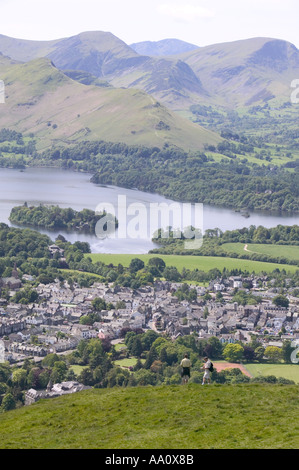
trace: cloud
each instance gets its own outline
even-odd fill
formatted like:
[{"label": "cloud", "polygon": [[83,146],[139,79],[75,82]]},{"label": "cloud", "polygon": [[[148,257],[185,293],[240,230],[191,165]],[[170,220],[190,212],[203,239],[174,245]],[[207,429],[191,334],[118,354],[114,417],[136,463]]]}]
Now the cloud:
[{"label": "cloud", "polygon": [[211,18],[215,16],[215,13],[211,10],[207,8],[199,6],[188,4],[177,5],[169,4],[160,4],[157,8],[158,12],[174,19],[187,22],[191,22],[195,21],[199,19],[207,18]]}]

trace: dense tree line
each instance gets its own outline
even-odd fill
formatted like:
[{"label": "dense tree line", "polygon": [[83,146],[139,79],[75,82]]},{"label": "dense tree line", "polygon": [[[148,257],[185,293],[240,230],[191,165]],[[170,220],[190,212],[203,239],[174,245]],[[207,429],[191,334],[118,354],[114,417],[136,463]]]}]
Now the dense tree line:
[{"label": "dense tree line", "polygon": [[19,145],[23,145],[24,143],[23,137],[22,133],[18,132],[14,130],[6,129],[8,128],[2,128],[4,129],[0,129],[0,143],[6,142],[10,142],[17,141],[15,142]]},{"label": "dense tree line", "polygon": [[110,224],[116,228],[118,225],[116,218],[104,211],[98,214],[93,211],[88,209],[84,209],[80,211],[76,211],[71,208],[62,208],[58,206],[49,206],[45,205],[33,206],[28,207],[27,203],[23,204],[25,205],[14,207],[11,211],[9,219],[12,222],[21,225],[46,228],[49,229],[57,229],[77,231],[82,231],[90,233],[95,233],[95,228],[97,223],[101,218],[105,217],[106,230],[110,229],[106,226]]},{"label": "dense tree line", "polygon": [[[60,356],[54,353],[48,354],[38,365],[29,359],[26,359],[21,367],[10,365],[8,363],[0,364],[0,391],[1,411],[5,411],[24,405],[25,391],[30,388],[34,388],[38,390],[46,388],[49,382],[53,384],[69,380],[79,380],[87,385],[91,384],[101,386],[104,379],[107,373],[113,366],[111,359],[108,353],[111,348],[111,344],[106,344],[98,339],[87,341],[80,341],[75,351],[66,356]],[[72,365],[85,366],[81,373],[77,377],[72,368]]]},{"label": "dense tree line", "polygon": [[[212,150],[229,157],[217,162],[203,152],[185,152],[178,148],[164,145],[163,150],[157,147],[129,146],[123,143],[114,143],[102,141],[91,142],[87,141],[65,147],[54,146],[43,152],[36,152],[33,140],[27,142],[24,148],[17,146],[8,158],[0,155],[0,165],[21,168],[27,166],[52,166],[95,173],[92,181],[103,184],[111,184],[122,187],[139,189],[144,191],[162,194],[174,200],[205,203],[228,207],[254,210],[285,211],[299,211],[299,174],[296,170],[292,172],[285,168],[279,168],[266,162],[264,165],[250,164],[246,158],[241,160],[235,158],[236,150],[246,157],[246,152],[251,151],[253,145],[246,137],[231,135],[238,140],[238,144],[227,139]],[[24,158],[15,157],[14,153],[19,154]],[[5,135],[13,131],[3,130]],[[21,138],[13,134],[15,139]]]},{"label": "dense tree line", "polygon": [[[188,353],[192,363],[190,382],[201,383],[203,376],[203,357],[207,355],[214,361],[224,359],[230,362],[290,362],[290,356],[293,349],[289,341],[285,341],[282,349],[271,346],[264,348],[253,338],[250,344],[244,344],[240,342],[232,344],[222,344],[216,336],[208,339],[198,339],[195,335],[183,336],[174,341],[160,335],[154,331],[132,330],[128,328],[121,331],[126,346],[124,350],[116,351],[109,341],[96,338],[88,340],[81,340],[75,350],[66,355],[60,356],[55,353],[51,353],[44,357],[39,366],[27,358],[21,367],[16,366],[5,363],[0,364],[0,411],[4,412],[24,405],[25,392],[30,388],[34,388],[38,390],[45,389],[49,383],[58,383],[68,380],[77,380],[85,385],[101,388],[124,386],[168,385],[181,383],[181,373],[180,360]],[[212,382],[219,384],[230,383],[263,382],[285,384],[294,384],[289,380],[272,376],[260,377],[252,379],[246,376],[236,367],[219,372],[215,369],[212,375]],[[114,361],[123,357],[124,355],[137,358],[135,367],[125,368],[115,365]],[[73,366],[79,366],[79,370],[76,374]]]},{"label": "dense tree line", "polygon": [[[249,275],[250,273],[237,269],[229,270],[225,268],[221,271],[217,268],[206,271],[184,268],[180,271],[174,266],[166,266],[163,260],[158,255],[152,258],[147,265],[136,256],[127,268],[120,264],[116,265],[99,262],[93,262],[89,256],[90,248],[89,243],[81,242],[70,243],[60,235],[54,242],[63,250],[63,259],[59,253],[53,256],[48,247],[54,243],[49,237],[32,230],[9,227],[5,224],[0,224],[0,277],[10,277],[14,268],[16,268],[21,279],[24,274],[33,276],[33,281],[25,281],[33,290],[39,283],[48,284],[57,279],[61,281],[66,280],[72,285],[76,282],[81,286],[90,286],[95,282],[112,283],[116,286],[128,287],[135,289],[145,285],[153,285],[156,279],[164,279],[171,282],[193,281],[203,283],[218,278],[227,278],[233,275]],[[285,288],[287,279],[290,287],[297,287],[299,280],[299,270],[293,274],[277,269],[267,276],[274,280],[274,286]],[[23,292],[16,297],[14,301],[21,302],[27,299],[30,303],[31,290]],[[193,292],[183,288],[176,294],[192,301]],[[9,300],[8,293],[3,288],[1,295]]]},{"label": "dense tree line", "polygon": [[27,164],[31,164],[33,157],[37,155],[36,146],[33,133],[29,137],[25,139],[22,133],[12,130],[4,128],[5,129],[0,129],[0,167],[14,168],[21,169],[25,169]]},{"label": "dense tree line", "polygon": [[[234,159],[215,162],[212,157],[207,157],[204,152],[185,152],[180,149],[165,145],[163,149],[157,147],[129,146],[123,143],[99,142],[84,142],[68,147],[54,147],[36,156],[29,164],[50,165],[59,166],[64,168],[94,172],[93,182],[129,188],[137,188],[144,191],[158,193],[175,200],[206,203],[227,207],[270,210],[299,211],[299,175],[268,164],[262,166]],[[232,151],[232,144],[228,141],[221,144],[224,148],[214,149],[224,155]],[[245,147],[241,150],[245,153]]]},{"label": "dense tree line", "polygon": [[206,235],[212,237],[216,236],[223,242],[231,242],[252,243],[265,244],[292,245],[299,245],[299,225],[287,226],[281,225],[270,228],[266,228],[262,226],[257,227],[252,225],[247,228],[237,229],[230,231],[228,230],[222,233],[219,229],[215,235],[212,230]]},{"label": "dense tree line", "polygon": [[152,241],[160,247],[152,249],[149,253],[162,254],[190,255],[203,256],[215,256],[245,259],[249,259],[257,261],[268,262],[283,264],[299,265],[298,260],[294,259],[290,259],[279,255],[276,256],[263,253],[256,253],[248,251],[243,251],[242,253],[234,252],[232,247],[229,251],[225,249],[225,243],[245,243],[279,245],[290,245],[299,246],[299,225],[287,226],[280,225],[269,229],[262,226],[257,227],[253,225],[247,228],[245,227],[241,229],[229,230],[223,232],[218,228],[206,230],[203,236],[203,243],[200,249],[185,249],[184,244],[185,239],[183,231],[178,239],[177,234],[170,228],[166,233],[163,229],[159,229],[153,236]]},{"label": "dense tree line", "polygon": [[[80,284],[85,282],[83,273],[89,273],[98,277],[93,279],[97,279],[103,282],[112,282],[116,285],[135,289],[145,285],[153,285],[155,279],[163,278],[168,281],[173,282],[193,281],[203,283],[221,277],[225,279],[231,276],[237,276],[242,275],[247,276],[251,273],[237,269],[227,269],[225,268],[221,271],[215,268],[207,271],[197,269],[191,270],[185,267],[180,271],[174,266],[169,265],[167,267],[162,259],[157,252],[155,257],[150,259],[147,265],[141,260],[137,256],[131,260],[129,267],[127,268],[120,264],[116,265],[110,264],[107,265],[101,261],[93,262],[88,253],[84,256],[83,251],[78,251],[78,241],[73,246],[69,243],[63,243],[58,240],[58,244],[65,249],[65,253],[67,266],[71,271],[69,275],[65,271],[64,275],[67,276]],[[299,269],[293,274],[284,270],[275,269],[268,277],[276,281],[274,285],[284,287],[286,278],[290,279],[290,285],[295,287],[299,280]],[[72,271],[82,271],[82,274],[77,274]],[[265,275],[267,273],[255,273]],[[184,292],[179,291],[182,296]],[[185,294],[190,295],[186,290]],[[187,254],[185,249],[184,254]],[[190,254],[188,249],[188,255]]]},{"label": "dense tree line", "polygon": [[[21,303],[30,303],[32,300],[30,289],[26,290],[26,286],[33,289],[40,283],[48,284],[57,279],[64,281],[67,277],[61,269],[69,267],[65,261],[60,259],[61,255],[58,253],[54,255],[50,252],[49,247],[54,243],[48,236],[27,228],[23,229],[12,227],[8,227],[5,223],[0,223],[0,278],[10,277],[15,268],[21,280],[24,274],[32,276],[33,281],[26,281],[23,288],[16,295],[12,300]],[[72,262],[79,262],[84,258],[84,254],[90,252],[90,248],[88,243],[78,241],[73,244],[66,241],[63,237],[59,236],[56,242],[63,244],[68,260]],[[97,279],[91,275],[87,277],[82,273],[81,278],[85,285],[89,285]],[[5,298],[9,301],[8,290],[10,289],[2,288],[1,296]]]},{"label": "dense tree line", "polygon": [[173,152],[169,151],[154,152],[149,158],[137,155],[128,155],[126,159],[113,155],[104,155],[98,162],[97,172],[92,179],[93,182],[105,184],[113,184],[121,187],[132,188],[136,187],[141,190],[161,194],[174,200],[195,202],[251,210],[266,210],[299,211],[299,175],[295,173],[290,173],[286,170],[268,166],[249,165],[233,160],[218,162],[209,161],[205,155],[198,153],[194,155],[181,153],[177,156],[177,151]]},{"label": "dense tree line", "polygon": [[[235,110],[228,110],[224,108],[201,105],[193,105],[189,107],[194,117],[194,121],[203,126],[219,133],[223,138],[247,144],[248,143],[252,145],[256,148],[266,150],[270,162],[271,160],[271,152],[267,150],[276,143],[278,152],[287,150],[298,149],[299,144],[298,139],[299,136],[297,126],[297,111],[290,101],[286,101],[280,105],[275,104],[275,107],[271,108],[271,103],[267,103],[250,107],[247,113],[240,113]],[[264,153],[260,151],[260,156]],[[238,147],[238,154],[240,150]]]}]

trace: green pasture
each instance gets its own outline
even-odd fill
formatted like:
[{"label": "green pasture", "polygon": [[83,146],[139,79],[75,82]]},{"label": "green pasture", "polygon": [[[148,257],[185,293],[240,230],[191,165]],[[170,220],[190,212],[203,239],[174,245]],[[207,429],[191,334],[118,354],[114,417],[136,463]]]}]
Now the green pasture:
[{"label": "green pasture", "polygon": [[293,381],[297,384],[299,384],[299,364],[279,364],[255,363],[250,364],[244,364],[249,373],[254,377],[264,376],[268,376],[272,375],[276,377],[282,377]]},{"label": "green pasture", "polygon": [[218,257],[182,255],[139,254],[105,254],[100,253],[96,254],[86,254],[85,256],[91,258],[93,262],[102,262],[107,265],[112,264],[116,266],[119,264],[128,267],[132,259],[137,258],[142,259],[146,265],[151,257],[158,257],[164,260],[166,266],[175,266],[180,272],[184,268],[192,270],[198,269],[207,272],[212,269],[218,269],[221,271],[225,268],[229,270],[238,269],[245,271],[258,273],[263,271],[266,272],[271,272],[276,269],[285,270],[293,273],[298,269],[296,266],[292,266],[285,264],[270,263],[250,260],[225,257]]},{"label": "green pasture", "polygon": [[291,245],[262,244],[247,244],[247,250],[245,250],[245,243],[226,243],[221,246],[225,250],[229,253],[245,254],[256,253],[263,254],[275,257],[281,257],[285,258],[289,260],[295,260],[299,261],[299,246]]},{"label": "green pasture", "polygon": [[80,374],[84,369],[88,367],[88,366],[72,365],[71,364],[70,368],[77,376],[80,375]]},{"label": "green pasture", "polygon": [[[136,357],[129,357],[131,358],[127,358],[114,361],[114,365],[116,366],[128,368],[129,367],[134,367],[136,364],[138,360]],[[143,362],[145,362],[144,359],[140,361]]]}]

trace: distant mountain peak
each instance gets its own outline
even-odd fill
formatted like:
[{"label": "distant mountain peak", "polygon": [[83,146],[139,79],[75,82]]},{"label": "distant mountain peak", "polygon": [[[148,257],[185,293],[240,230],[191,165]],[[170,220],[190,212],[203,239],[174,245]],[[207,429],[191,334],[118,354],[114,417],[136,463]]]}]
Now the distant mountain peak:
[{"label": "distant mountain peak", "polygon": [[175,55],[180,54],[194,50],[198,48],[199,46],[180,40],[174,38],[170,38],[157,41],[146,41],[130,44],[130,47],[136,52],[141,55],[156,56]]},{"label": "distant mountain peak", "polygon": [[248,63],[270,68],[279,72],[282,72],[287,69],[290,65],[299,66],[299,52],[297,48],[292,44],[286,41],[278,39],[269,39],[263,46],[252,54],[248,61]]}]

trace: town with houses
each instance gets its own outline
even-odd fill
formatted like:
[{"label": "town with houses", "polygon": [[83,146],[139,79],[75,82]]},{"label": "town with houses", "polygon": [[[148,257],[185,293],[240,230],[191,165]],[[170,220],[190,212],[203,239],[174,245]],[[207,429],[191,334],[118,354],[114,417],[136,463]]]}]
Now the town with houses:
[{"label": "town with houses", "polygon": [[[252,275],[250,279],[252,287],[249,292],[262,297],[262,302],[256,305],[241,305],[231,300],[236,288],[247,290],[243,286],[244,278],[235,276],[224,281],[217,279],[205,287],[193,286],[197,291],[197,299],[191,302],[180,300],[173,294],[182,284],[158,280],[151,286],[144,286],[135,290],[128,288],[99,283],[95,283],[92,287],[69,286],[66,280],[62,285],[59,280],[47,285],[40,284],[36,289],[39,295],[39,303],[24,305],[9,303],[0,298],[0,338],[5,348],[5,360],[17,364],[29,357],[38,363],[49,353],[64,354],[75,349],[80,340],[92,338],[109,339],[112,343],[120,341],[121,332],[124,328],[137,329],[152,329],[173,339],[183,335],[195,334],[200,338],[218,337],[222,343],[241,341],[245,343],[251,341],[251,334],[255,335],[263,346],[274,345],[279,347],[286,338],[299,344],[299,298],[288,294],[289,307],[278,307],[271,301],[278,293],[266,277],[256,277]],[[90,326],[80,323],[80,318],[93,312],[92,301],[100,296],[109,305],[122,301],[123,309],[101,310],[99,321]],[[2,286],[9,287],[11,296],[21,287],[23,281],[31,281],[30,276],[23,276],[21,281],[13,270],[12,277],[1,279]],[[222,301],[218,303],[216,295],[220,291],[222,295]],[[202,300],[207,291],[210,295],[210,300]],[[36,338],[35,342],[31,342],[32,336]]]}]

